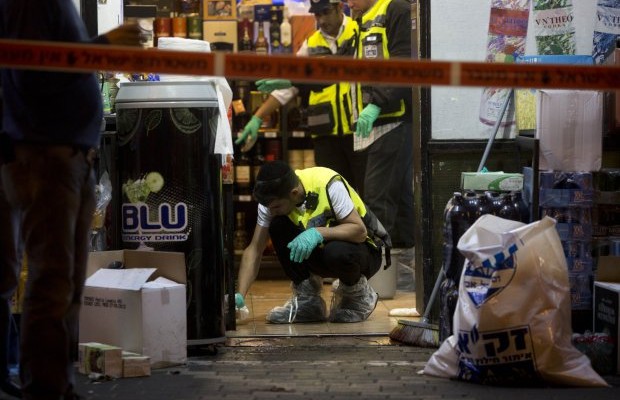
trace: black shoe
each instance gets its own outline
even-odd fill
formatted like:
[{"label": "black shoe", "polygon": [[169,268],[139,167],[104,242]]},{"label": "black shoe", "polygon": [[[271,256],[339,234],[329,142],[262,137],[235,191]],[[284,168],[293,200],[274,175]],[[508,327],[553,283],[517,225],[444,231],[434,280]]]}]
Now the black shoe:
[{"label": "black shoe", "polygon": [[20,387],[7,378],[6,380],[0,381],[0,390],[9,395],[18,398],[22,398],[22,395]]}]

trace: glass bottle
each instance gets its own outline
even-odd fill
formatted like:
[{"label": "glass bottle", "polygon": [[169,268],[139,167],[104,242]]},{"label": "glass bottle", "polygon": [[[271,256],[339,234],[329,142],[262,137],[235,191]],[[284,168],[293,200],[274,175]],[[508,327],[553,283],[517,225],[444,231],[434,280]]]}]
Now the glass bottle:
[{"label": "glass bottle", "polygon": [[292,30],[291,25],[289,21],[289,13],[288,8],[284,5],[283,11],[283,15],[282,22],[280,25],[280,31],[281,53],[292,53]]},{"label": "glass bottle", "polygon": [[251,194],[251,186],[252,182],[251,175],[251,166],[249,158],[247,153],[242,153],[235,165],[235,182],[236,194],[242,196]]},{"label": "glass bottle", "polygon": [[253,181],[256,182],[258,173],[259,172],[261,167],[265,162],[265,158],[263,154],[262,147],[260,142],[257,142],[257,143],[254,149],[254,155],[252,163],[252,173]]},{"label": "glass bottle", "polygon": [[270,23],[269,32],[271,48],[271,52],[272,54],[281,52],[281,40],[280,25],[278,17],[277,7],[273,6],[271,9],[271,19]]},{"label": "glass bottle", "polygon": [[245,249],[248,245],[248,234],[246,229],[245,216],[245,212],[236,212],[235,216],[236,220],[235,229],[233,235],[233,246],[235,251],[241,251]]},{"label": "glass bottle", "polygon": [[256,54],[263,55],[267,55],[268,51],[268,45],[267,40],[265,36],[263,23],[259,21],[258,30],[258,35],[254,45],[254,47]]},{"label": "glass bottle", "polygon": [[238,81],[236,87],[236,92],[233,100],[231,104],[233,109],[233,128],[235,132],[242,130],[247,122],[249,121],[250,117],[248,114],[246,105],[248,100],[249,85],[249,81]]},{"label": "glass bottle", "polygon": [[249,33],[250,28],[250,24],[249,20],[245,19],[242,22],[243,29],[241,41],[239,43],[239,52],[251,52],[253,51],[253,47],[252,40]]}]

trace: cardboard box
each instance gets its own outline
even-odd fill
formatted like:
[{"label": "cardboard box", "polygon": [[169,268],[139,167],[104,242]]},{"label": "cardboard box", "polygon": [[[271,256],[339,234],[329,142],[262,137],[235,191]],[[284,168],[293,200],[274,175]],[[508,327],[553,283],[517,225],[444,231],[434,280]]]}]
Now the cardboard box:
[{"label": "cardboard box", "polygon": [[122,349],[116,346],[112,346],[105,344],[92,342],[90,343],[80,343],[78,348],[79,372],[84,374],[99,373],[114,378],[118,378],[122,376]]},{"label": "cardboard box", "polygon": [[[184,253],[125,250],[118,251],[94,252],[89,255],[87,274],[88,278],[85,285],[80,316],[80,342],[99,342],[118,346],[125,350],[149,356],[152,368],[156,368],[185,363],[187,358],[187,326]],[[125,269],[106,269],[113,261],[121,261]]]},{"label": "cardboard box", "polygon": [[601,91],[561,90],[539,90],[537,100],[537,123],[536,136],[540,141],[540,170],[575,171],[596,171],[601,168],[602,158],[602,114],[603,96]]},{"label": "cardboard box", "polygon": [[131,377],[135,377],[150,376],[151,374],[150,357],[131,352],[123,351],[122,354],[122,376],[125,378]]},{"label": "cardboard box", "polygon": [[614,344],[613,357],[613,370],[616,374],[620,374],[620,347],[618,343],[620,336],[620,257],[614,256],[601,256],[598,260],[596,279],[594,283],[594,330],[598,333],[609,333]]},{"label": "cardboard box", "polygon": [[238,48],[238,43],[237,20],[221,20],[219,21],[203,21],[203,36],[204,40],[208,41],[212,51],[218,51],[237,52]]},{"label": "cardboard box", "polygon": [[510,191],[519,191],[523,189],[523,174],[517,173],[491,172],[481,173],[483,172],[461,172],[461,188],[464,190],[487,190]]},{"label": "cardboard box", "polygon": [[204,20],[232,19],[237,19],[237,10],[236,1],[230,0],[203,0],[202,14]]}]

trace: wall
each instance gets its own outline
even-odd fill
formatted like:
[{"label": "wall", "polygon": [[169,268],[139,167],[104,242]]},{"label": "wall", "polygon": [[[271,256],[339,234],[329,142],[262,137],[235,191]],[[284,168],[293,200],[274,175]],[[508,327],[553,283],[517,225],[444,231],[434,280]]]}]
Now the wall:
[{"label": "wall", "polygon": [[[490,13],[491,0],[431,0],[431,55],[434,60],[484,61],[486,53],[486,44]],[[432,103],[432,138],[437,140],[456,139],[487,139],[494,129],[478,121],[482,88],[444,87],[433,87],[431,93]],[[573,0],[577,43],[577,54],[592,54],[592,35],[595,19],[596,0]],[[528,38],[526,44],[526,54],[536,54],[536,46],[534,40],[532,12],[528,26]],[[514,132],[500,130],[497,138],[508,138],[513,136]]]}]

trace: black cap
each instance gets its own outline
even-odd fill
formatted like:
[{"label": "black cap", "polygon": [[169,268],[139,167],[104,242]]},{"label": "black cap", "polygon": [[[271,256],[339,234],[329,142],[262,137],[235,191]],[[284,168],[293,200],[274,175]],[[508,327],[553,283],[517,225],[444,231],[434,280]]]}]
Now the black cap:
[{"label": "black cap", "polygon": [[340,0],[310,0],[310,5],[309,12],[314,14],[318,13],[322,11],[329,6],[334,4],[338,4],[342,1]]}]

